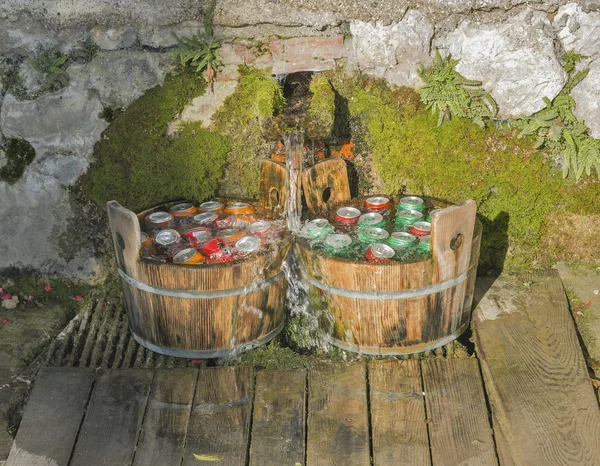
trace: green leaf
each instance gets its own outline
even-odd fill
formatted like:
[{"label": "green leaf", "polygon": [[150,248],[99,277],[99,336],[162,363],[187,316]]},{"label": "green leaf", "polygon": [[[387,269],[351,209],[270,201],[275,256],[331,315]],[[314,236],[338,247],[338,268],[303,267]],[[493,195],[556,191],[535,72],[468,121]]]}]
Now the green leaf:
[{"label": "green leaf", "polygon": [[193,454],[194,458],[199,461],[212,462],[221,461],[224,457],[220,455],[203,455]]}]

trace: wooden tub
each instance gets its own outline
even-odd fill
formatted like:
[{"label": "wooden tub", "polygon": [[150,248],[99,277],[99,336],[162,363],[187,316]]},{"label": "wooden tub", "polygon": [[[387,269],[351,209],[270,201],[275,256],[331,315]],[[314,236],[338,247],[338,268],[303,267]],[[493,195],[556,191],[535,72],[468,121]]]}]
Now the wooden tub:
[{"label": "wooden tub", "polygon": [[139,257],[141,224],[147,214],[165,206],[150,209],[137,215],[113,201],[107,204],[111,231],[124,294],[130,329],[134,337],[141,345],[160,354],[189,358],[220,358],[236,351],[246,351],[269,341],[279,333],[284,326],[287,282],[281,268],[291,243],[290,235],[286,236],[277,249],[267,251],[244,260],[221,264],[205,265],[180,265],[153,262]]},{"label": "wooden tub", "polygon": [[325,255],[310,248],[306,240],[299,238],[295,247],[304,280],[308,283],[311,311],[319,314],[320,329],[331,344],[343,349],[367,354],[386,355],[417,353],[445,345],[458,337],[468,327],[479,255],[482,227],[476,216],[475,201],[466,201],[458,205],[448,207],[433,216],[431,238],[432,257],[415,263],[354,261]]}]

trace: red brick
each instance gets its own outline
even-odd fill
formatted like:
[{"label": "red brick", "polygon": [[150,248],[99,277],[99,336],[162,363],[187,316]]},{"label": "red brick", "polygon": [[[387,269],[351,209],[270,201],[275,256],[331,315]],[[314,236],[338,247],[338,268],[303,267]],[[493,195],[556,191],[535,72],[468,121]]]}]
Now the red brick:
[{"label": "red brick", "polygon": [[334,59],[346,56],[346,51],[344,47],[344,41],[343,36],[334,36],[330,37],[314,37],[296,38],[288,39],[283,41],[283,55],[285,60],[291,62],[299,62],[317,59]]}]

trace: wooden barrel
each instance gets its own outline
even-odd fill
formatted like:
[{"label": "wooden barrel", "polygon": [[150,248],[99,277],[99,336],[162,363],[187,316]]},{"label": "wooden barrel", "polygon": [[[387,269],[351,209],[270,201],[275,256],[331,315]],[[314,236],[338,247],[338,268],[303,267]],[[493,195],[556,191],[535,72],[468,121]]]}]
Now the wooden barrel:
[{"label": "wooden barrel", "polygon": [[414,263],[354,261],[326,255],[311,249],[306,240],[298,239],[295,247],[304,280],[309,284],[310,311],[319,315],[320,329],[330,343],[342,349],[376,355],[389,355],[417,353],[445,345],[459,336],[469,325],[480,246],[482,227],[476,216],[475,201],[466,201],[458,205],[448,207],[433,215],[431,237],[431,258]]},{"label": "wooden barrel", "polygon": [[287,282],[281,268],[291,243],[289,233],[277,247],[247,259],[228,263],[195,266],[152,262],[139,257],[141,232],[140,223],[154,208],[137,215],[111,200],[107,205],[112,236],[124,294],[130,329],[136,340],[145,347],[160,354],[189,358],[220,358],[237,351],[246,351],[269,341],[279,333],[284,326]]}]

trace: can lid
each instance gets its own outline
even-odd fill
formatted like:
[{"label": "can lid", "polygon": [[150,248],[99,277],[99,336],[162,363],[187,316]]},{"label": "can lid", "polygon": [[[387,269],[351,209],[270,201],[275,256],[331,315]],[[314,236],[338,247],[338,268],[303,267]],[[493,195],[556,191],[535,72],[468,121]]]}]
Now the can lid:
[{"label": "can lid", "polygon": [[422,198],[415,196],[407,196],[400,199],[400,204],[403,204],[413,206],[420,206],[424,204],[424,202]]},{"label": "can lid", "polygon": [[407,220],[417,220],[422,218],[423,217],[423,213],[415,210],[402,210],[398,212],[397,216],[400,218]]},{"label": "can lid", "polygon": [[193,258],[196,254],[197,253],[196,249],[192,248],[186,248],[179,252],[173,256],[173,262],[176,263],[184,263],[188,261]]},{"label": "can lid", "polygon": [[201,204],[199,205],[200,209],[207,211],[212,211],[221,209],[224,205],[223,203],[216,201],[208,201]]},{"label": "can lid", "polygon": [[155,212],[151,213],[146,217],[146,221],[150,222],[151,223],[162,223],[171,221],[173,218],[173,216],[167,212],[161,212],[163,211],[159,212]]},{"label": "can lid", "polygon": [[272,225],[268,222],[263,220],[260,220],[252,224],[248,225],[247,230],[248,232],[253,233],[262,233],[268,230],[271,226]]},{"label": "can lid", "polygon": [[312,220],[306,224],[306,228],[312,230],[325,228],[329,223],[330,222],[326,219],[322,218],[318,218]]},{"label": "can lid", "polygon": [[383,240],[388,238],[389,237],[389,233],[385,230],[381,228],[375,227],[371,227],[365,230],[365,234],[368,238],[376,240]]},{"label": "can lid", "polygon": [[360,216],[358,222],[359,224],[368,225],[372,225],[377,224],[383,221],[383,217],[381,214],[374,212],[369,212],[371,213],[366,213]]},{"label": "can lid", "polygon": [[163,246],[167,246],[171,245],[175,243],[179,240],[180,234],[176,230],[172,229],[164,229],[157,234],[155,238],[156,243]]},{"label": "can lid", "polygon": [[239,202],[235,202],[230,204],[226,207],[236,209],[240,209],[244,208],[249,207],[250,204],[249,203]]},{"label": "can lid", "polygon": [[348,246],[352,244],[352,240],[349,235],[343,234],[329,234],[325,240],[325,243],[329,246],[338,249]]},{"label": "can lid", "polygon": [[361,215],[360,211],[356,208],[352,207],[343,207],[338,209],[336,213],[340,217],[348,219],[352,219],[357,218]]},{"label": "can lid", "polygon": [[377,258],[384,259],[389,259],[395,256],[395,252],[390,246],[380,243],[376,243],[370,246],[370,250],[373,255]]},{"label": "can lid", "polygon": [[371,197],[367,198],[365,202],[368,204],[378,205],[382,205],[386,204],[390,202],[388,198],[379,196],[374,196],[376,197]]},{"label": "can lid", "polygon": [[193,208],[194,207],[192,203],[181,203],[173,206],[169,209],[170,211],[175,212],[181,212],[189,210]]},{"label": "can lid", "polygon": [[422,231],[430,231],[431,229],[431,224],[428,222],[424,222],[420,221],[422,222],[415,222],[412,226],[416,229]]},{"label": "can lid", "polygon": [[419,242],[422,243],[429,245],[430,245],[430,235],[425,235],[420,238]]},{"label": "can lid", "polygon": [[218,236],[223,238],[230,237],[234,236],[240,233],[240,230],[232,228],[228,228],[230,229],[225,229],[218,232]]},{"label": "can lid", "polygon": [[398,241],[398,242],[408,244],[415,242],[418,238],[416,236],[410,233],[406,232],[392,232],[391,237]]},{"label": "can lid", "polygon": [[235,247],[239,252],[244,253],[249,253],[257,251],[260,247],[261,243],[260,239],[254,235],[249,235],[242,238],[236,242]]},{"label": "can lid", "polygon": [[147,233],[143,232],[141,232],[141,243],[142,243],[146,242],[149,238],[149,235]]},{"label": "can lid", "polygon": [[198,214],[193,217],[193,222],[195,223],[202,224],[206,224],[210,223],[214,221],[218,218],[218,214],[214,212],[205,212]]}]

